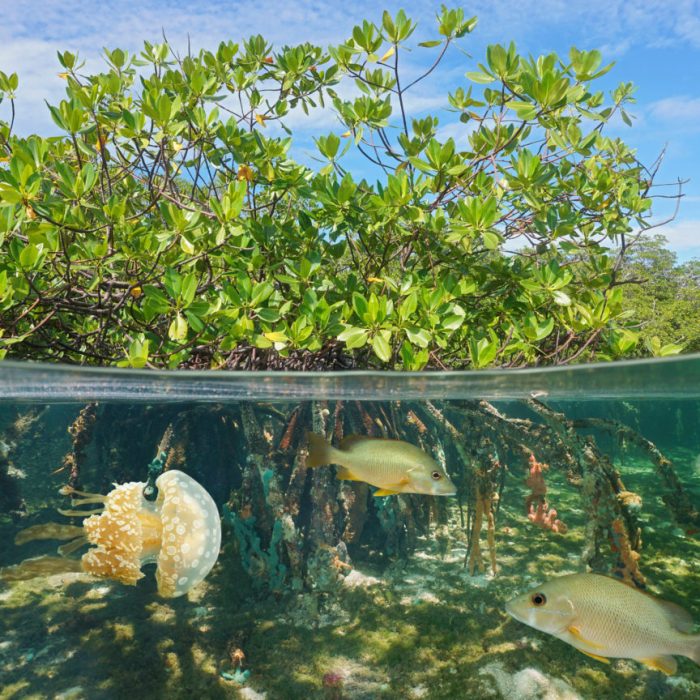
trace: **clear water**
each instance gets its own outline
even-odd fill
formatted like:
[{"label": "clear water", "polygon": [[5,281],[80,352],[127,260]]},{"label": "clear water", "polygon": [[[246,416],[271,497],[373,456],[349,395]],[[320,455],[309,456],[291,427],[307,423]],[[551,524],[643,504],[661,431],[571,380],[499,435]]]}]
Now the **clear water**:
[{"label": "clear water", "polygon": [[[158,596],[152,564],[135,587],[77,572],[45,574],[21,581],[0,580],[0,698],[525,698],[700,698],[700,666],[679,655],[677,672],[670,677],[625,658],[602,664],[559,640],[508,617],[503,604],[512,597],[556,576],[588,570],[628,579],[654,595],[678,603],[700,621],[700,356],[666,360],[512,372],[393,374],[389,373],[301,374],[164,373],[93,370],[0,362],[0,567],[10,567],[30,557],[56,554],[57,541],[39,540],[16,546],[14,536],[25,528],[54,521],[79,526],[83,519],[58,515],[71,501],[57,490],[69,482],[85,491],[106,493],[117,483],[146,480],[148,465],[162,449],[170,467],[187,472],[209,492],[222,515],[222,548],[217,564],[205,580],[178,599]],[[324,432],[336,445],[340,436],[354,434],[396,437],[421,447],[446,468],[458,489],[456,498],[407,495],[373,498],[374,487],[336,479],[336,467],[305,468],[306,432]],[[554,507],[567,532],[555,532],[526,509],[530,454],[545,468],[547,511]],[[640,558],[622,554],[621,527]],[[85,547],[66,557],[77,562]]]}]

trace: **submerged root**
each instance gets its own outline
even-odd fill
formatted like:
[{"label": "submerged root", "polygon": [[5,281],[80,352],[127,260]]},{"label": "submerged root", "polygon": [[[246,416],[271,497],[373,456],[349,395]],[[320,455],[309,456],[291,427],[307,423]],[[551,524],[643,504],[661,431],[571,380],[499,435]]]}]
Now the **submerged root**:
[{"label": "submerged root", "polygon": [[470,576],[474,575],[476,569],[482,574],[484,571],[484,565],[480,545],[480,533],[482,528],[483,512],[483,501],[477,486],[477,491],[474,515],[471,532],[467,559],[465,563],[467,564]]},{"label": "submerged root", "polygon": [[80,560],[73,560],[60,557],[44,556],[30,558],[10,567],[0,568],[0,580],[13,581],[27,580],[35,577],[63,573],[79,572],[83,571]]},{"label": "submerged root", "polygon": [[50,539],[67,540],[84,536],[84,531],[82,526],[78,526],[51,522],[32,526],[17,533],[14,541],[17,546],[35,540]]}]

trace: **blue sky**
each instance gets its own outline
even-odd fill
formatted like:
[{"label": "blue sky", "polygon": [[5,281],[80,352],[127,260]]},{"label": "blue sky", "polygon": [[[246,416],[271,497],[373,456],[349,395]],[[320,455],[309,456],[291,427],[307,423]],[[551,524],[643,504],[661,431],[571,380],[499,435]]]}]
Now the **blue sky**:
[{"label": "blue sky", "polygon": [[[449,113],[440,111],[447,105],[446,92],[465,83],[464,72],[475,69],[488,44],[515,41],[520,51],[537,55],[554,51],[565,55],[572,44],[581,49],[597,48],[617,65],[600,86],[608,89],[625,80],[638,86],[633,129],[617,123],[612,130],[637,149],[642,162],[651,163],[664,147],[667,153],[657,182],[672,183],[678,178],[689,179],[678,218],[661,229],[681,258],[700,257],[700,0],[485,0],[464,6],[467,14],[479,16],[478,27],[459,45],[472,56],[453,50],[432,82],[411,98],[410,110],[417,115],[425,111],[441,113],[442,133],[461,136]],[[433,31],[435,13],[441,3],[427,0],[330,2],[299,0],[253,2],[249,0],[168,2],[161,0],[98,2],[94,0],[1,0],[0,70],[20,73],[17,129],[23,133],[34,131],[46,134],[55,131],[43,101],[60,101],[65,83],[57,77],[56,50],[78,51],[91,68],[97,68],[102,46],[139,50],[143,40],[161,41],[163,30],[174,45],[184,48],[189,37],[193,47],[215,47],[221,39],[240,39],[259,32],[277,45],[308,41],[323,44],[340,42],[349,36],[354,24],[366,18],[379,23],[383,8],[393,12],[401,8],[420,23],[419,40]],[[294,130],[337,130],[329,113],[316,115],[313,122],[295,122]],[[410,71],[430,57],[419,48],[406,61]],[[653,214],[661,221],[670,211],[661,201]]]}]

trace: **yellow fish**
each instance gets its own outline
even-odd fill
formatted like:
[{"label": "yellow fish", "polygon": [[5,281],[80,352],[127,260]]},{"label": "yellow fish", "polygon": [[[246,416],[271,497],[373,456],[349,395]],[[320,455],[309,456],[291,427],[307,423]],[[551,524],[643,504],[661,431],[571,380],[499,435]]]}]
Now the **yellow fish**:
[{"label": "yellow fish", "polygon": [[380,488],[373,495],[384,496],[399,493],[416,493],[434,495],[454,495],[456,491],[455,485],[444,470],[428,455],[416,446],[403,441],[363,436],[349,436],[342,440],[339,449],[334,448],[324,438],[309,432],[309,452],[306,463],[309,468],[330,464],[340,465],[337,472],[338,479],[363,481]]},{"label": "yellow fish", "polygon": [[549,581],[534,589],[507,602],[506,611],[514,618],[538,630],[552,635],[568,643],[585,654],[608,664],[608,658],[630,658],[670,675],[676,672],[677,664],[674,655],[686,656],[700,665],[700,635],[689,634],[693,627],[693,619],[684,609],[672,603],[658,599],[615,579],[597,574],[584,573],[564,576]]}]

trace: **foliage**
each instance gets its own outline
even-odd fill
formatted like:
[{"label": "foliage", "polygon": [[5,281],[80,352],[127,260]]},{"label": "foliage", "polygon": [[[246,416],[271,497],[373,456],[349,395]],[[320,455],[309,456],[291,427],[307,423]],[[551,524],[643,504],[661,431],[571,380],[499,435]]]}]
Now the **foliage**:
[{"label": "foliage", "polygon": [[[474,29],[477,19],[443,7],[434,39],[412,44],[415,25],[402,11],[355,27],[346,43],[325,49],[309,44],[275,50],[260,36],[182,57],[168,44],[146,44],[139,56],[106,49],[104,71],[84,76],[78,55],[59,53],[67,98],[48,108],[62,136],[22,138],[12,133],[18,76],[0,74],[0,93],[11,106],[10,122],[0,122],[0,349],[10,357],[143,367],[328,367],[357,365],[407,368],[565,363],[597,353],[619,356],[632,351],[636,337],[625,314],[618,277],[625,234],[643,223],[650,207],[652,178],[622,141],[605,135],[604,128],[632,99],[632,84],[622,84],[607,98],[594,84],[607,70],[598,51],[571,50],[569,56],[521,57],[513,44],[489,46],[485,60],[447,98],[462,131],[456,139],[443,137],[437,116],[410,115],[406,99],[426,84],[448,49]],[[315,141],[324,165],[316,172],[290,158],[290,117],[332,108],[344,133],[318,134]],[[361,180],[343,165],[350,148],[366,157],[378,181]],[[398,59],[417,55],[424,72],[400,69]]]},{"label": "foliage", "polygon": [[674,354],[682,350],[690,352],[700,352],[700,266],[700,260],[692,260],[678,265],[675,253],[666,249],[666,240],[662,235],[640,240],[624,267],[624,271],[630,283],[626,290],[624,304],[639,322],[639,334],[643,342],[636,350],[640,353],[658,355]]}]

